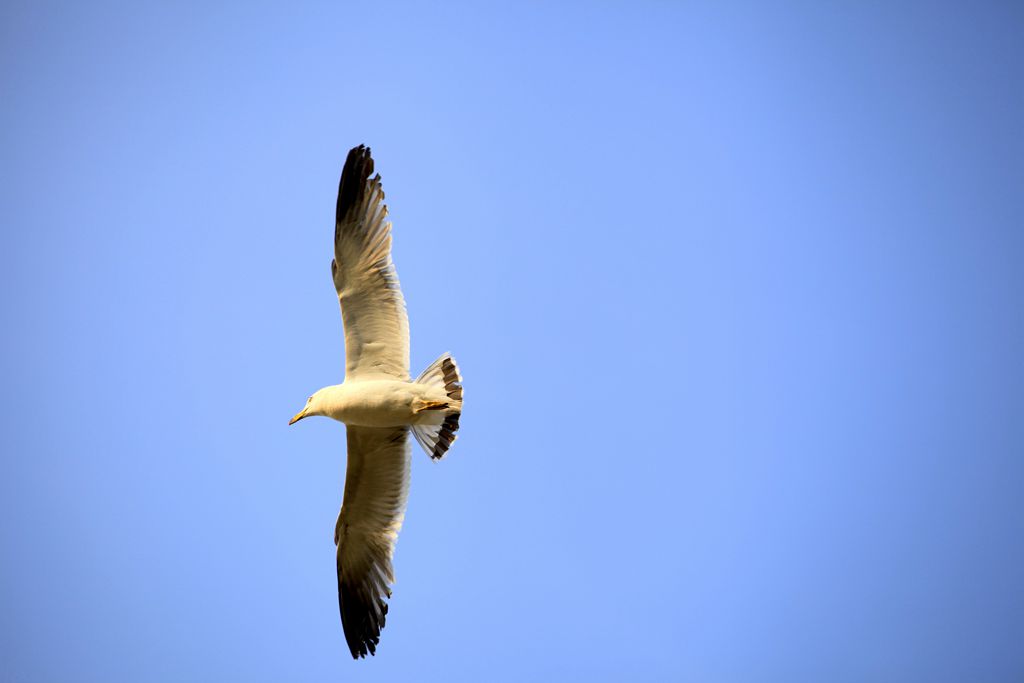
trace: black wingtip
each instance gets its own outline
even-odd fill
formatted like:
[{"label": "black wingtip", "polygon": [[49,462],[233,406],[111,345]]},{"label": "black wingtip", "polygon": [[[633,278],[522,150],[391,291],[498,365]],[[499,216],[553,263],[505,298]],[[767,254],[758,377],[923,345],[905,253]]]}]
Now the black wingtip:
[{"label": "black wingtip", "polygon": [[358,204],[366,185],[366,179],[373,174],[374,164],[370,148],[364,145],[360,145],[351,149],[348,154],[345,162],[340,180],[336,210],[336,222],[341,222],[349,210]]},{"label": "black wingtip", "polygon": [[[339,573],[339,604],[344,635],[352,657],[358,659],[374,655],[380,639],[381,632],[385,627],[388,605],[384,598],[348,582]],[[385,590],[384,594],[390,597],[390,590]]]},{"label": "black wingtip", "polygon": [[380,612],[367,618],[366,614],[354,614],[355,610],[342,608],[343,631],[352,657],[357,660],[369,656],[374,656],[380,639],[380,633],[385,624],[387,611],[387,603],[379,603]]}]

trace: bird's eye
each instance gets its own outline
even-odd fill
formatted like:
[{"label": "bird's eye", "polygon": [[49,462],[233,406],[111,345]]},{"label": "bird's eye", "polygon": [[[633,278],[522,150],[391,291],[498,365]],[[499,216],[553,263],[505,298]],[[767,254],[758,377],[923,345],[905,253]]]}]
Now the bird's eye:
[{"label": "bird's eye", "polygon": [[311,396],[307,399],[307,403],[310,403],[312,400],[313,396]]}]

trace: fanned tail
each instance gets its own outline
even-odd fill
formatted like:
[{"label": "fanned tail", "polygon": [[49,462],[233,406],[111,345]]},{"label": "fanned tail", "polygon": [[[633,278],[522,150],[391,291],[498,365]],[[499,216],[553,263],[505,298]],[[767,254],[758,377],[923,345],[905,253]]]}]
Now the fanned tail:
[{"label": "fanned tail", "polygon": [[417,379],[417,383],[443,388],[448,400],[447,405],[443,407],[443,419],[440,423],[430,424],[416,424],[412,426],[413,435],[421,446],[433,460],[441,460],[456,439],[461,413],[463,396],[462,377],[454,358],[447,352],[433,362]]}]

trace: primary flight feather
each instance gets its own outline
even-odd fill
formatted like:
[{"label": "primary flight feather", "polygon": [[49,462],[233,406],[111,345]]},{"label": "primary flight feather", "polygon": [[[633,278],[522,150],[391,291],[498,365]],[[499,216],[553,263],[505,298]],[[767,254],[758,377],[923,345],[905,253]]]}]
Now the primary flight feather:
[{"label": "primary flight feather", "polygon": [[344,383],[317,390],[289,425],[311,415],[327,416],[346,424],[348,459],[342,507],[335,528],[339,604],[345,637],[354,659],[374,654],[384,625],[394,576],[392,558],[407,503],[411,459],[410,432],[433,460],[441,460],[456,438],[462,407],[462,377],[452,356],[443,354],[413,382],[409,375],[409,331],[405,303],[391,256],[391,230],[379,174],[375,175],[370,148],[361,145],[349,151],[339,185],[331,272],[341,307],[345,336],[346,372]]}]

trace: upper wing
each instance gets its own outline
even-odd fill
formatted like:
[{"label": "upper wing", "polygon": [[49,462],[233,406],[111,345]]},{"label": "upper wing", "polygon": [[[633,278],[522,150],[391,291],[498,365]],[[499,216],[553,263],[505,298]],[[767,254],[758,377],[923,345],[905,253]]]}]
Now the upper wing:
[{"label": "upper wing", "polygon": [[379,174],[371,178],[374,166],[369,148],[360,145],[349,152],[341,177],[336,212],[335,257],[332,263],[332,275],[341,305],[346,341],[346,377],[377,374],[404,380],[409,380],[409,342],[408,319],[398,277],[391,258],[391,224],[387,220],[387,210]]},{"label": "upper wing", "polygon": [[385,599],[391,596],[390,585],[394,582],[392,555],[403,520],[409,487],[411,458],[407,427],[389,428],[374,428],[347,426],[348,460],[343,503],[335,531],[340,612],[346,639],[354,659],[374,654],[387,611]]}]

